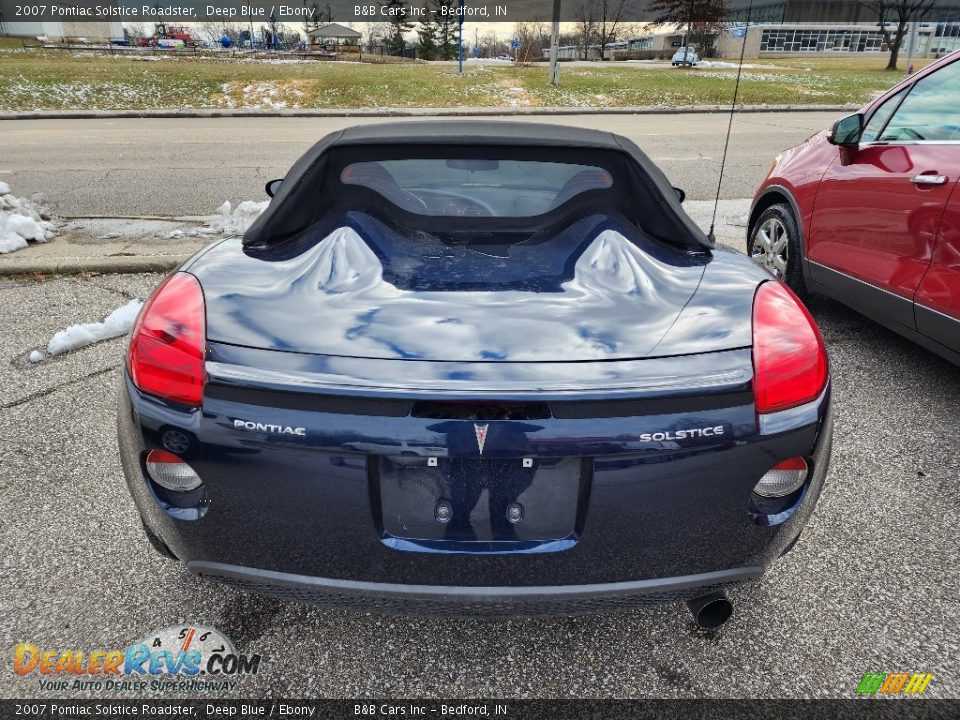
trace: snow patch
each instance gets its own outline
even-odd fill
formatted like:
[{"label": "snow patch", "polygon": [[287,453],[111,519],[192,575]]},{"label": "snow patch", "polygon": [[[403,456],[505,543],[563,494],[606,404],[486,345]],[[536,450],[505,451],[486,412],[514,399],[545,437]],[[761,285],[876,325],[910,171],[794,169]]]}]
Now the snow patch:
[{"label": "snow patch", "polygon": [[[696,66],[699,67],[735,69],[741,66],[738,63],[722,61],[700,60]],[[777,69],[775,66],[744,63],[742,66],[743,69]]]},{"label": "snow patch", "polygon": [[513,65],[515,61],[502,58],[476,58],[472,57],[470,58],[466,58],[465,62],[470,63],[496,65]]},{"label": "snow patch", "polygon": [[12,193],[8,184],[0,181],[0,253],[8,253],[27,247],[28,241],[46,242],[56,235],[57,227],[47,206],[46,196],[39,193],[33,195],[30,199],[17,197]]},{"label": "snow patch", "polygon": [[[250,226],[269,205],[269,201],[258,202],[252,201],[242,201],[234,208],[229,201],[225,201],[217,210],[217,216],[210,220],[205,227],[199,229],[198,233],[203,235],[222,234],[243,234]],[[170,237],[175,237],[171,232]]]},{"label": "snow patch", "polygon": [[143,304],[140,300],[134,299],[112,312],[101,322],[76,324],[56,333],[47,344],[45,353],[38,350],[32,351],[29,357],[31,362],[36,363],[51,357],[104,340],[125,335],[130,331]]},{"label": "snow patch", "polygon": [[[698,62],[698,66],[704,67],[727,68],[736,68],[739,66],[735,63],[720,61],[716,61],[702,60]],[[746,65],[743,67],[747,67]]]}]

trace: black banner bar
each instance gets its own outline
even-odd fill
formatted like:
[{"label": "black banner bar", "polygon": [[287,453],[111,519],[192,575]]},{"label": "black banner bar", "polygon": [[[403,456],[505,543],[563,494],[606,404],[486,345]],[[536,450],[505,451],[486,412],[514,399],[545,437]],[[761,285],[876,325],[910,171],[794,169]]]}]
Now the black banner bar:
[{"label": "black banner bar", "polygon": [[823,719],[828,720],[921,720],[960,717],[960,701],[907,698],[844,700],[559,700],[424,700],[417,699],[283,700],[51,700],[42,698],[31,700],[0,700],[0,717],[5,719],[24,718],[88,718],[97,720],[119,718],[237,718],[245,720],[260,718],[331,718],[361,720],[433,718],[452,720],[499,718],[505,720],[579,720],[608,718],[646,720],[733,720],[737,718],[775,718],[779,720]]},{"label": "black banner bar", "polygon": [[[450,16],[468,22],[509,22],[550,21],[553,0],[406,0],[388,5],[385,0],[332,0],[314,3],[301,0],[0,0],[0,23],[35,22],[193,22],[266,23],[272,18],[279,22],[302,23],[313,19],[312,15],[329,6],[334,22],[392,22],[402,11],[402,20],[411,24]],[[717,22],[719,7],[726,22],[813,23],[878,24],[878,11],[860,0],[753,0],[703,0],[692,4],[694,15],[689,21]],[[648,22],[656,19],[660,13],[652,0],[562,0],[560,9],[562,22],[578,22],[588,18],[594,22]],[[913,20],[927,22],[960,21],[960,0],[939,0],[935,6],[913,16]],[[888,11],[888,21],[897,17]]]}]

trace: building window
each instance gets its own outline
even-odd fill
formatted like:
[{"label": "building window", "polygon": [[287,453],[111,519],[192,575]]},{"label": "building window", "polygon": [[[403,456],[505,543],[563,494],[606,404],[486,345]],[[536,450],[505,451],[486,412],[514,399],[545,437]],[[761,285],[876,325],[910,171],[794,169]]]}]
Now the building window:
[{"label": "building window", "polygon": [[832,29],[787,29],[777,28],[762,30],[760,46],[760,53],[799,53],[830,52],[879,52],[885,49],[882,35],[878,30]]}]

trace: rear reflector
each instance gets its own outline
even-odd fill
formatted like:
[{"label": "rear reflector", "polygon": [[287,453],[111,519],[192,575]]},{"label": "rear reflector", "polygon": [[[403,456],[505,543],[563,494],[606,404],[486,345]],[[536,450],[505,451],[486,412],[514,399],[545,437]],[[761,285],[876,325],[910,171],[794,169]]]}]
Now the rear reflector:
[{"label": "rear reflector", "polygon": [[802,457],[794,457],[777,464],[763,476],[754,488],[753,492],[760,496],[768,498],[778,498],[791,494],[801,487],[806,480],[808,472],[808,465]]},{"label": "rear reflector", "polygon": [[827,383],[828,363],[825,348],[819,331],[810,313],[787,286],[777,281],[762,283],[756,293],[753,310],[753,333],[754,391],[756,412],[761,414],[780,411],[808,403],[818,398]]},{"label": "rear reflector", "polygon": [[198,280],[190,274],[178,271],[166,279],[153,294],[141,312],[132,331],[128,354],[128,370],[134,384],[143,392],[167,400],[192,406],[201,405],[205,378],[204,362],[205,342],[205,311],[203,295]]},{"label": "rear reflector", "polygon": [[146,466],[148,474],[153,481],[165,489],[174,492],[186,492],[194,490],[200,487],[202,482],[198,475],[185,461],[173,454],[162,450],[151,450],[146,456]]}]

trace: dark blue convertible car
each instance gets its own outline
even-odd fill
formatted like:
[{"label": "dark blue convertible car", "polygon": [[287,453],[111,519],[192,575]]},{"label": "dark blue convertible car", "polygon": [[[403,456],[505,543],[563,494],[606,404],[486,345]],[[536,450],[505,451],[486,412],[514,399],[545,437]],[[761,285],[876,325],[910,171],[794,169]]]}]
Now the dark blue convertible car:
[{"label": "dark blue convertible car", "polygon": [[808,311],[787,288],[741,254],[717,248],[682,211],[680,193],[633,143],[613,134],[536,124],[435,122],[368,125],[331,134],[306,153],[282,180],[268,184],[272,203],[244,236],[212,244],[168,277],[146,303],[131,336],[119,407],[120,450],[127,481],[152,545],[193,572],[260,593],[393,612],[522,614],[586,612],[672,598],[688,601],[700,628],[718,627],[732,612],[725,588],[757,577],[795,543],[821,492],[831,447],[830,381],[823,341]]}]

